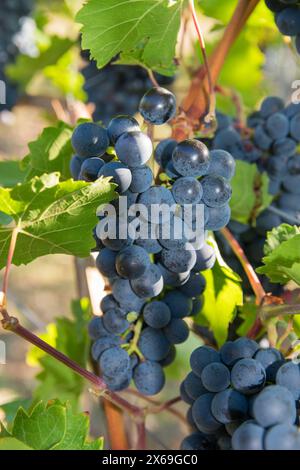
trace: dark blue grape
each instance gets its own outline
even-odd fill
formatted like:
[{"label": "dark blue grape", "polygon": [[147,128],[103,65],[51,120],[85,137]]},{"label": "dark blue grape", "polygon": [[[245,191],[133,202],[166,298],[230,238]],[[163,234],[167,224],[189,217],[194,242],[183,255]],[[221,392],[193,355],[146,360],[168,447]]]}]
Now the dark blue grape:
[{"label": "dark blue grape", "polygon": [[126,313],[123,309],[119,308],[113,308],[115,309],[110,309],[106,311],[103,317],[103,323],[105,328],[109,333],[118,334],[122,334],[128,329],[130,325],[126,318]]},{"label": "dark blue grape", "polygon": [[109,140],[106,129],[94,123],[89,122],[80,124],[76,127],[72,135],[72,144],[74,149],[78,156],[85,158],[87,157],[100,156],[104,154],[109,145]]},{"label": "dark blue grape", "polygon": [[289,361],[282,365],[278,370],[276,374],[276,384],[287,388],[292,394],[297,401],[300,396],[300,372],[299,365]]},{"label": "dark blue grape", "polygon": [[153,150],[152,143],[149,137],[145,134],[139,131],[133,132],[128,132],[121,135],[117,142],[115,146],[116,153],[120,161],[127,165],[131,168],[135,168],[140,166],[145,165],[150,158]]},{"label": "dark blue grape", "polygon": [[267,120],[266,123],[266,129],[268,133],[272,139],[280,139],[284,138],[288,135],[289,131],[289,121],[287,117],[282,113],[273,113]]},{"label": "dark blue grape", "polygon": [[296,156],[291,157],[288,161],[288,170],[291,175],[299,175],[300,173],[300,155],[298,154],[294,155]]},{"label": "dark blue grape", "polygon": [[283,186],[286,191],[293,194],[300,195],[300,175],[289,175],[285,177],[283,181]]},{"label": "dark blue grape", "polygon": [[255,353],[254,358],[262,364],[262,365],[265,369],[275,362],[283,359],[283,357],[280,351],[274,348],[268,348],[264,349],[260,349]]},{"label": "dark blue grape", "polygon": [[267,133],[262,125],[260,125],[255,128],[254,135],[254,141],[257,146],[262,150],[269,150],[269,147],[270,149],[272,143],[272,139]]},{"label": "dark blue grape", "polygon": [[146,359],[148,359],[151,361],[160,361],[166,357],[170,349],[170,343],[167,339],[162,330],[155,329],[150,327],[146,327],[142,332],[139,339],[138,344],[139,349]]},{"label": "dark blue grape", "polygon": [[186,246],[190,249],[194,247],[185,243],[193,238],[193,234],[191,229],[188,224],[183,221],[181,217],[173,216],[170,221],[165,220],[165,224],[157,225],[156,232],[156,236],[159,240],[160,244],[165,248],[169,250],[183,250]]},{"label": "dark blue grape", "polygon": [[103,318],[99,316],[94,316],[92,320],[89,322],[88,327],[88,331],[89,335],[92,340],[96,340],[101,337],[107,335],[108,333],[104,326],[103,322]]},{"label": "dark blue grape", "polygon": [[299,209],[299,196],[298,194],[288,193],[282,193],[277,201],[278,207],[284,210],[284,212],[287,208],[287,210],[296,211]]},{"label": "dark blue grape", "polygon": [[165,205],[169,207],[170,211],[176,207],[174,199],[170,190],[162,186],[153,186],[141,194],[138,199],[138,203],[144,205],[147,211],[147,214],[142,213],[143,219],[145,216],[145,219],[152,223],[160,223],[169,222],[170,218],[170,214],[168,212],[165,214],[157,214],[153,213],[154,206],[158,206]]},{"label": "dark blue grape", "polygon": [[214,416],[217,420],[223,424],[229,424],[233,421],[244,419],[247,417],[248,407],[248,402],[246,397],[242,394],[236,391],[231,389],[227,389],[220,392],[216,394],[212,401],[211,407],[211,411]]},{"label": "dark blue grape", "polygon": [[108,377],[114,377],[119,375],[130,369],[130,358],[126,351],[120,347],[113,347],[105,350],[102,354],[99,362],[100,368],[103,374]]},{"label": "dark blue grape", "polygon": [[210,438],[203,433],[199,432],[196,432],[186,437],[185,437],[181,444],[180,449],[181,450],[185,451],[206,450],[212,450],[214,447]]},{"label": "dark blue grape", "polygon": [[140,193],[144,192],[150,188],[153,180],[153,174],[151,170],[148,166],[142,166],[144,167],[136,168],[132,169],[132,181],[129,189],[134,193]]},{"label": "dark blue grape", "polygon": [[131,288],[130,281],[123,279],[118,279],[113,283],[112,288],[113,295],[122,308],[131,310],[139,312],[144,303],[143,300],[138,297]]},{"label": "dark blue grape", "polygon": [[177,145],[177,141],[173,139],[163,139],[157,146],[155,150],[154,155],[155,160],[161,168],[165,169],[167,165],[171,160],[173,151]]},{"label": "dark blue grape", "polygon": [[292,156],[295,154],[297,146],[296,142],[292,139],[287,137],[287,138],[280,139],[276,139],[272,146],[272,150],[274,154],[279,156],[284,155],[286,159],[287,158]]},{"label": "dark blue grape", "polygon": [[190,272],[188,271],[184,273],[174,273],[168,270],[160,263],[156,264],[159,268],[163,277],[164,284],[165,286],[174,287],[178,287],[185,284],[189,278],[190,274]]},{"label": "dark blue grape", "polygon": [[180,287],[180,291],[187,296],[191,298],[197,297],[201,295],[204,291],[206,286],[206,281],[204,277],[199,273],[191,273],[191,275],[187,282],[182,286]]},{"label": "dark blue grape", "polygon": [[213,362],[204,367],[201,374],[201,380],[204,386],[209,392],[213,392],[215,393],[220,392],[226,389],[230,384],[230,373],[228,368],[223,364],[219,362]]},{"label": "dark blue grape", "polygon": [[203,299],[202,297],[198,297],[200,298],[193,299],[193,304],[192,311],[189,316],[193,317],[194,316],[198,315],[202,309],[203,305]]},{"label": "dark blue grape", "polygon": [[266,379],[266,374],[265,370],[259,362],[253,359],[246,358],[248,359],[242,359],[235,363],[231,372],[231,382],[234,389],[244,394],[249,395],[256,393],[261,390],[264,386]]},{"label": "dark blue grape", "polygon": [[[300,113],[298,113],[291,119],[290,124],[290,133],[291,137],[295,139],[298,143],[300,140]],[[300,34],[300,31],[299,32]]]},{"label": "dark blue grape", "polygon": [[294,7],[288,7],[277,13],[275,17],[276,23],[279,30],[283,35],[290,36],[294,36],[300,33],[300,12],[298,8]]},{"label": "dark blue grape", "polygon": [[103,379],[107,386],[109,390],[114,391],[120,391],[125,389],[129,387],[132,377],[132,371],[133,370],[129,369],[127,370],[122,372],[112,377],[107,376],[103,374]]},{"label": "dark blue grape", "polygon": [[176,357],[176,349],[174,345],[172,344],[168,353],[166,357],[160,361],[159,360],[159,364],[163,367],[166,367],[173,363]]},{"label": "dark blue grape", "polygon": [[234,341],[228,341],[221,347],[220,352],[221,359],[227,366],[232,367],[238,360],[248,358],[252,358],[259,348],[259,345],[255,341],[248,338],[241,337]]},{"label": "dark blue grape", "polygon": [[115,299],[112,294],[111,294],[104,296],[100,303],[100,308],[102,312],[104,312],[112,308],[118,307],[119,305]]},{"label": "dark blue grape", "polygon": [[207,208],[208,214],[208,220],[205,224],[205,229],[208,230],[217,231],[224,227],[228,224],[230,220],[231,212],[230,206],[227,204],[225,206],[219,207],[212,207],[214,208],[209,207]]},{"label": "dark blue grape", "polygon": [[247,421],[237,428],[232,437],[232,445],[234,450],[264,450],[264,437],[265,431],[263,427],[259,426],[256,422],[251,420],[252,421]]},{"label": "dark blue grape", "polygon": [[176,202],[181,205],[190,204],[195,204],[199,203],[202,197],[203,192],[201,183],[193,177],[179,177],[175,182],[172,187],[172,193]]},{"label": "dark blue grape", "polygon": [[135,385],[139,392],[145,395],[154,395],[160,392],[163,387],[165,383],[165,378],[163,370],[161,366],[156,362],[146,361],[139,364],[134,370],[133,378]]},{"label": "dark blue grape", "polygon": [[209,152],[206,146],[201,142],[197,140],[185,140],[178,144],[175,148],[172,155],[172,159],[174,167],[179,174],[183,176],[192,176],[196,177],[201,176],[207,173],[209,168],[210,161]]},{"label": "dark blue grape", "polygon": [[274,426],[267,431],[265,437],[265,450],[300,450],[300,438],[299,431],[297,427],[289,424],[281,424]]},{"label": "dark blue grape", "polygon": [[120,193],[123,193],[128,190],[131,184],[132,180],[132,175],[130,169],[123,164],[119,162],[111,162],[104,165],[100,170],[97,177],[111,177],[112,182],[118,185],[117,191]]},{"label": "dark blue grape", "polygon": [[108,134],[111,144],[114,145],[117,141],[120,136],[127,132],[141,131],[138,122],[131,116],[124,115],[120,115],[113,118],[110,122],[107,129]]},{"label": "dark blue grape", "polygon": [[116,251],[113,251],[108,248],[103,248],[99,253],[96,259],[96,265],[101,274],[106,277],[110,278],[117,277],[118,275],[115,266],[116,261],[117,253]]},{"label": "dark blue grape", "polygon": [[260,425],[267,428],[274,425],[287,423],[288,424],[294,424],[296,417],[296,411],[295,400],[292,394],[284,387],[277,385],[270,385],[260,392],[254,399],[252,407],[253,416]]},{"label": "dark blue grape", "polygon": [[146,270],[150,267],[150,259],[148,254],[143,248],[135,245],[123,249],[117,254],[115,264],[117,272],[120,276],[130,280],[137,279],[144,274]]},{"label": "dark blue grape", "polygon": [[265,119],[266,119],[271,115],[284,109],[284,103],[282,99],[278,97],[274,96],[270,96],[270,97],[265,98],[262,103],[260,109],[261,116]]},{"label": "dark blue grape", "polygon": [[191,244],[186,244],[185,248],[169,250],[165,249],[162,250],[161,257],[162,262],[165,267],[172,272],[179,273],[184,273],[191,270],[194,266],[196,262],[196,253]]},{"label": "dark blue grape", "polygon": [[195,400],[200,396],[207,393],[207,391],[203,385],[201,380],[194,372],[190,372],[184,381],[184,387],[187,394],[192,400]]},{"label": "dark blue grape", "polygon": [[271,212],[272,211],[265,210],[257,217],[256,222],[256,228],[257,232],[261,235],[265,235],[267,231],[271,231],[274,227],[276,227],[281,224],[281,219],[278,215]]},{"label": "dark blue grape", "polygon": [[70,171],[71,175],[74,180],[78,180],[82,164],[84,160],[77,155],[74,155],[71,160],[70,163]]},{"label": "dark blue grape", "polygon": [[192,415],[196,425],[199,431],[209,434],[215,433],[222,425],[215,419],[210,410],[212,401],[214,397],[214,393],[207,393],[202,395],[198,398],[196,400],[192,406]]},{"label": "dark blue grape", "polygon": [[180,344],[186,341],[189,335],[189,329],[185,321],[179,318],[173,318],[169,323],[163,330],[165,334],[167,339],[169,340],[171,344]]},{"label": "dark blue grape", "polygon": [[219,352],[212,348],[208,346],[201,346],[194,350],[191,355],[190,360],[190,364],[193,371],[196,375],[200,377],[203,370],[208,364],[215,362],[220,362],[220,356]]},{"label": "dark blue grape", "polygon": [[137,238],[135,241],[135,244],[143,248],[150,254],[157,254],[161,252],[162,251],[162,247],[157,240],[153,238],[145,239],[141,238]]},{"label": "dark blue grape", "polygon": [[159,301],[151,301],[144,306],[143,312],[143,316],[145,323],[149,326],[153,328],[157,328],[159,329],[164,327],[170,322],[171,318],[171,312],[167,304],[163,302]]},{"label": "dark blue grape", "polygon": [[200,249],[196,251],[196,263],[193,268],[193,271],[196,272],[203,271],[208,269],[212,269],[215,263],[216,257],[215,251],[214,250],[212,246],[206,243],[204,243],[204,244]]},{"label": "dark blue grape", "polygon": [[236,145],[240,143],[241,139],[240,134],[232,127],[228,127],[230,128],[223,129],[219,132],[217,134],[214,140],[214,149],[221,149],[229,151],[229,149],[236,148]]},{"label": "dark blue grape", "polygon": [[280,11],[285,8],[283,4],[282,4],[280,0],[265,0],[265,2],[267,6],[271,11],[275,13]]},{"label": "dark blue grape", "polygon": [[224,150],[214,150],[210,152],[210,164],[208,172],[210,175],[214,175],[221,176],[228,180],[229,180],[234,176],[236,164],[234,159],[230,153]]},{"label": "dark blue grape", "polygon": [[97,157],[90,157],[92,158],[85,159],[83,163],[82,164],[79,176],[79,179],[88,182],[94,182],[98,178],[98,174],[100,170],[104,164],[104,162],[101,158]]},{"label": "dark blue grape", "polygon": [[209,207],[222,207],[228,202],[231,197],[232,191],[231,187],[227,181],[223,177],[219,176],[212,175],[208,175],[203,178],[201,182],[203,190],[203,194],[202,199],[205,204]]},{"label": "dark blue grape", "polygon": [[174,290],[167,293],[162,300],[167,304],[171,312],[172,318],[183,318],[191,314],[192,308],[192,300],[188,297],[182,293],[177,290]]},{"label": "dark blue grape", "polygon": [[183,401],[187,404],[192,405],[194,401],[194,399],[193,399],[187,394],[185,386],[185,382],[183,381],[180,386],[180,396],[182,400]]},{"label": "dark blue grape", "polygon": [[149,298],[158,296],[162,291],[164,286],[163,279],[160,269],[154,264],[150,264],[150,265],[143,274],[139,278],[131,280],[131,286],[133,290],[139,297],[144,298]]},{"label": "dark blue grape", "polygon": [[139,110],[141,114],[145,121],[151,124],[158,125],[164,124],[170,120],[175,116],[176,110],[176,99],[174,95],[168,90],[164,88],[158,87],[154,87],[147,92],[143,97],[141,101],[139,106]]},{"label": "dark blue grape", "polygon": [[103,352],[108,349],[114,347],[118,346],[121,344],[121,340],[118,336],[107,333],[107,335],[100,338],[95,341],[92,346],[91,353],[94,360],[97,361],[99,360]]}]

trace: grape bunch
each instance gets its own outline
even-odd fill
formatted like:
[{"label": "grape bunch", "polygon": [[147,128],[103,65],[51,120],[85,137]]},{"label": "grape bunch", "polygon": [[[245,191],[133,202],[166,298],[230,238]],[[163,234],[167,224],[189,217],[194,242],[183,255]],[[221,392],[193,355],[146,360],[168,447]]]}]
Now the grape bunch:
[{"label": "grape bunch", "polygon": [[[132,116],[122,115],[112,119],[106,129],[94,123],[82,123],[73,132],[72,143],[76,153],[71,162],[72,178],[91,182],[102,176],[109,177],[117,186],[119,198],[111,203],[117,214],[112,216],[112,207],[105,206],[98,214],[99,221],[95,232],[98,254],[96,262],[99,271],[108,281],[111,291],[101,302],[102,317],[94,317],[89,326],[89,333],[93,341],[92,354],[109,389],[116,391],[127,388],[132,379],[140,392],[146,395],[154,395],[162,389],[165,379],[163,368],[175,359],[175,345],[184,342],[190,333],[184,318],[195,315],[201,310],[205,279],[200,271],[212,268],[215,261],[215,250],[198,235],[192,227],[197,227],[197,212],[194,219],[194,209],[204,207],[200,217],[205,230],[217,230],[227,224],[230,218],[229,200],[231,196],[230,179],[234,174],[235,162],[231,155],[223,151],[209,152],[206,146],[198,140],[186,140],[180,143],[164,140],[156,148],[155,157],[163,167],[167,157],[172,165],[173,174],[166,186],[153,184],[153,174],[148,164],[153,152],[152,142],[146,134],[142,133],[136,120]],[[166,89],[157,87],[149,90],[142,98],[139,108],[141,115],[149,125],[161,125],[173,118],[176,111],[176,101],[174,95]],[[140,214],[137,225],[132,227],[136,220],[131,212],[135,207]],[[185,218],[185,209],[187,205],[193,209],[192,218]],[[169,210],[153,213],[152,208],[156,205]],[[143,229],[145,236],[140,236]],[[170,230],[165,233],[167,225]]]},{"label": "grape bunch", "polygon": [[300,55],[300,0],[264,0],[267,6],[275,15],[275,21],[280,33],[284,35],[284,36],[295,37],[295,43],[297,51]]},{"label": "grape bunch", "polygon": [[[242,246],[251,262],[255,267],[261,265],[261,260],[264,255],[263,250],[265,242],[266,233],[282,223],[299,224],[300,218],[300,208],[299,204],[300,190],[300,156],[297,149],[300,141],[300,104],[290,104],[286,107],[282,100],[275,96],[270,96],[263,101],[259,110],[254,112],[248,117],[247,128],[242,127],[230,117],[221,113],[217,113],[218,128],[213,139],[208,140],[207,144],[212,148],[221,148],[231,153],[236,160],[242,160],[251,164],[255,164],[261,173],[266,172],[269,177],[269,193],[273,195],[274,199],[271,205],[257,216],[255,226],[231,221],[229,227]],[[224,244],[224,255],[232,268],[239,273],[240,269],[239,264],[229,248]],[[276,290],[278,286],[270,286],[266,278],[262,277],[267,289]]]},{"label": "grape bunch", "polygon": [[[96,121],[101,121],[107,126],[112,117],[121,114],[134,115],[142,97],[151,86],[151,81],[146,70],[138,66],[132,66],[110,63],[100,70],[97,67],[96,62],[91,60],[82,70],[81,72],[85,80],[84,89],[87,94],[89,102],[95,104],[95,110],[92,117]],[[165,86],[170,85],[175,78],[154,74],[160,85]],[[88,61],[88,55],[83,51],[83,57]]]},{"label": "grape bunch", "polygon": [[208,450],[212,449],[223,450],[300,450],[300,435],[298,427],[298,415],[300,391],[300,371],[299,364],[283,358],[281,352],[274,348],[263,349],[253,340],[242,337],[234,341],[228,341],[217,351],[207,345],[194,350],[190,358],[191,371],[181,385],[181,397],[190,406],[187,417],[193,433],[185,438],[181,445],[182,450]]},{"label": "grape bunch", "polygon": [[4,82],[6,86],[6,104],[0,104],[0,112],[7,109],[10,110],[15,104],[18,96],[17,87],[6,78],[5,71],[5,67],[14,61],[19,51],[15,38],[22,28],[22,20],[29,15],[33,7],[33,0],[2,0],[1,5],[2,12],[0,20],[0,80]]}]

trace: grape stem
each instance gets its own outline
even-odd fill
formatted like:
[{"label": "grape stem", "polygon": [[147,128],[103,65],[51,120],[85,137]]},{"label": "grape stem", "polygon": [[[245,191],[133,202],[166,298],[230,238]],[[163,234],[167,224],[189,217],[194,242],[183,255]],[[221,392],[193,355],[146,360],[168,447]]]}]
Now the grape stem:
[{"label": "grape stem", "polygon": [[261,305],[267,295],[254,269],[250,263],[243,250],[241,246],[235,238],[228,228],[224,228],[220,231],[230,246],[232,250],[240,262],[246,274],[254,293],[256,297],[256,304]]},{"label": "grape stem", "polygon": [[157,81],[153,72],[151,69],[147,69],[148,75],[151,82],[153,86],[159,88],[160,85],[159,84]]},{"label": "grape stem", "polygon": [[211,75],[210,68],[206,51],[205,41],[200,26],[195,8],[194,0],[189,0],[189,6],[197,35],[202,55],[204,64],[205,71],[207,76],[208,85],[209,113],[204,117],[205,122],[209,123],[215,119],[216,111],[216,100],[215,95],[214,86]]}]

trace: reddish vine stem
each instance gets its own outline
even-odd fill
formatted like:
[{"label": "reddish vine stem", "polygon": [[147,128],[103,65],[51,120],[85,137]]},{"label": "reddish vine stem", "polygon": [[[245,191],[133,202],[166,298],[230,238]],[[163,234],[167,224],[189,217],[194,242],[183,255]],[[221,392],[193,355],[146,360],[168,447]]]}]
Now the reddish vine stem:
[{"label": "reddish vine stem", "polygon": [[138,436],[137,443],[136,448],[137,446],[137,450],[146,450],[146,433],[145,420],[145,416],[144,419],[141,420],[141,422],[137,423],[137,432]]},{"label": "reddish vine stem", "polygon": [[195,10],[194,0],[189,0],[189,6],[197,35],[202,55],[204,64],[205,72],[207,76],[208,85],[209,105],[209,111],[207,117],[206,115],[206,120],[208,123],[215,118],[215,113],[216,101],[215,97],[214,86],[211,75],[209,62],[207,56],[204,38],[201,30],[196,11]]},{"label": "reddish vine stem", "polygon": [[256,297],[256,303],[260,306],[267,295],[256,273],[245,254],[242,248],[238,242],[229,230],[228,228],[224,228],[220,231],[224,237],[239,260],[248,278],[254,293]]}]

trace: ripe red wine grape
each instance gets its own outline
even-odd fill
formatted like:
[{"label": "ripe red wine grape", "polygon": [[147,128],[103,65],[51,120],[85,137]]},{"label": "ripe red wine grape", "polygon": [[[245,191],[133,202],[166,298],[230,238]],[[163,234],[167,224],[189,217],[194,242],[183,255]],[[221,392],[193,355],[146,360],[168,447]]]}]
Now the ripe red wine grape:
[{"label": "ripe red wine grape", "polygon": [[151,124],[158,125],[164,124],[170,120],[175,116],[176,110],[176,99],[174,95],[168,90],[164,88],[158,87],[154,87],[148,91],[143,97],[140,103],[139,110],[141,114],[145,121]]}]

